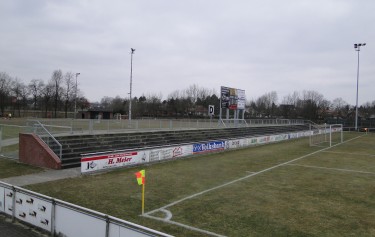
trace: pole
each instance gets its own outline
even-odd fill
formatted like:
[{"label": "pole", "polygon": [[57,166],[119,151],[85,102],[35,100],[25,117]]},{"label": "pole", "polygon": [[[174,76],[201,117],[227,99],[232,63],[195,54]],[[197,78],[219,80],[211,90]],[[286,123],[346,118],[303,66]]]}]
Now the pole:
[{"label": "pole", "polygon": [[366,43],[357,43],[359,44],[354,44],[354,47],[357,52],[358,52],[357,69],[357,79],[356,96],[356,106],[355,123],[355,129],[357,132],[358,128],[358,99],[359,83],[359,57],[360,47],[366,45]]},{"label": "pole", "polygon": [[129,126],[131,126],[132,109],[132,66],[133,56],[135,49],[131,48],[131,61],[130,78],[130,91],[129,95],[130,93],[129,108]]},{"label": "pole", "polygon": [[145,200],[145,182],[142,186],[142,215],[144,215]]},{"label": "pole", "polygon": [[80,73],[76,73],[75,76],[76,76],[75,89],[75,97],[74,112],[74,119],[76,119],[77,109],[76,110],[77,100],[77,78],[79,74],[80,76]]},{"label": "pole", "polygon": [[357,51],[358,53],[357,70],[357,78],[356,95],[356,106],[355,123],[355,131],[357,131],[358,127],[358,96],[359,80],[359,51],[360,53],[359,47]]}]

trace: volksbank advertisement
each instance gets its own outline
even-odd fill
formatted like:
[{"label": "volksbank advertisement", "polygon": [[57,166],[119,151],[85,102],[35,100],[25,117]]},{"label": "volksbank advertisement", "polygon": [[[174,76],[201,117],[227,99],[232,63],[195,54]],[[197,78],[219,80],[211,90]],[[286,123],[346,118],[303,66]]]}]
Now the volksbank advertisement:
[{"label": "volksbank advertisement", "polygon": [[225,141],[212,141],[214,142],[200,143],[193,144],[193,152],[194,154],[201,153],[211,152],[215,151],[224,150],[225,148]]}]

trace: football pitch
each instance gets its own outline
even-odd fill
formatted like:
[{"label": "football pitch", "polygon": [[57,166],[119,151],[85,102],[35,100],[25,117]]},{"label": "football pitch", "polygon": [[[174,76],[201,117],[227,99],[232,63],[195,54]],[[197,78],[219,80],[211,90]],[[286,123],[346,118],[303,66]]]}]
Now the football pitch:
[{"label": "football pitch", "polygon": [[[28,186],[29,189],[60,199],[158,230],[176,236],[375,236],[375,134],[344,133],[344,142],[331,147],[310,147],[308,138],[299,139],[266,145],[166,162],[147,166],[116,170],[109,172],[36,185]],[[141,217],[141,186],[138,186],[134,173],[142,169],[146,170],[145,214]]]}]

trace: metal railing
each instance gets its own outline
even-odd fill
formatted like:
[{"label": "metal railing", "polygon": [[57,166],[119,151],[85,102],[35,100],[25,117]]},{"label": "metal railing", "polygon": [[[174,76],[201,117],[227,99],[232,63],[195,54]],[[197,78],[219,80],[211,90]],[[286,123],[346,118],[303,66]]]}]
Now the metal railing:
[{"label": "metal railing", "polygon": [[123,237],[130,236],[145,237],[149,236],[162,237],[172,237],[172,236],[149,228],[114,217],[83,207],[47,196],[23,188],[17,187],[0,181],[0,212],[10,216],[14,221],[17,219],[51,233],[51,236],[69,236],[92,237]]},{"label": "metal railing", "polygon": [[62,146],[57,140],[50,132],[47,128],[47,127],[52,128],[56,126],[47,125],[43,124],[36,120],[33,120],[31,125],[28,125],[32,128],[32,132],[40,138],[44,143],[48,145],[53,152],[58,156],[61,161],[62,158]]},{"label": "metal railing", "polygon": [[[129,120],[99,119],[42,119],[38,120],[52,135],[67,134],[80,134],[84,133],[89,134],[105,133],[110,132],[120,132],[144,130],[170,130],[193,129],[204,129],[226,127],[247,127],[258,126],[281,125],[297,125],[304,124],[304,120],[274,119],[261,119],[233,120],[234,119],[225,120],[225,125],[217,120],[203,119],[134,119],[129,122]],[[32,122],[36,120],[28,120]]]}]

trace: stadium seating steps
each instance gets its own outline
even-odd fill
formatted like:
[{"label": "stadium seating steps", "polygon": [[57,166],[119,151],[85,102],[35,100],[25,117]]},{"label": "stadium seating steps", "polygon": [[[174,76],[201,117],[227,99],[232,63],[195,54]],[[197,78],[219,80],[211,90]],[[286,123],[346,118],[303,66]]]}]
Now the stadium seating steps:
[{"label": "stadium seating steps", "polygon": [[[238,128],[205,129],[162,131],[116,133],[88,135],[73,135],[56,137],[62,146],[62,168],[66,168],[79,167],[82,154],[101,152],[113,152],[117,151],[143,149],[149,147],[156,147],[176,145],[212,141],[226,139],[246,137],[254,137],[266,135],[274,135],[289,132],[304,131],[309,129],[308,125],[290,125],[288,126],[246,127]],[[54,151],[54,147],[49,147]]]}]

